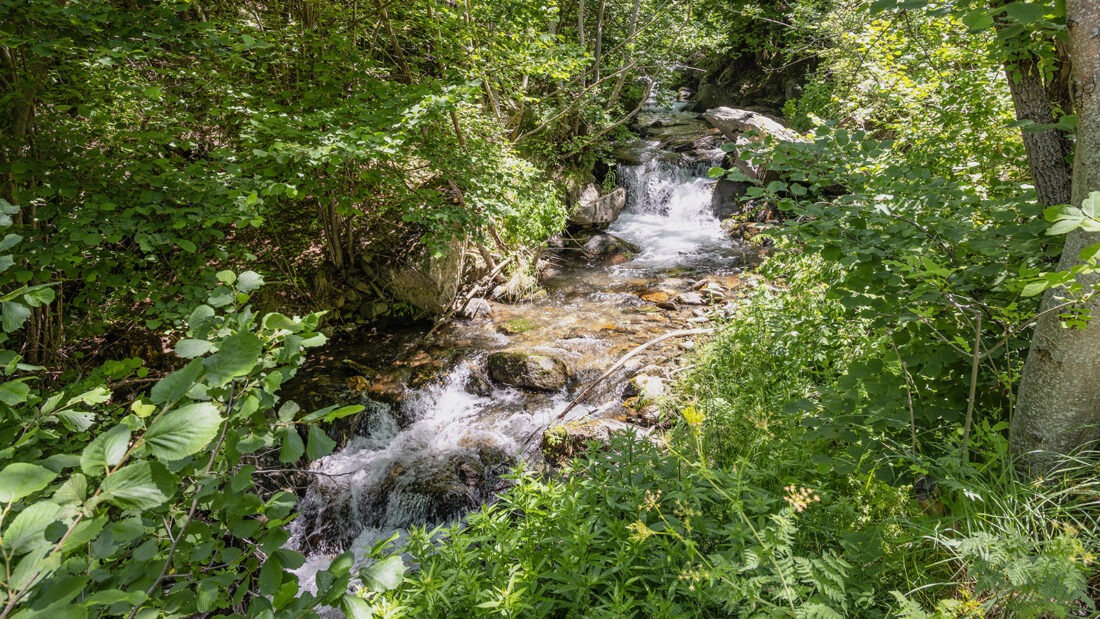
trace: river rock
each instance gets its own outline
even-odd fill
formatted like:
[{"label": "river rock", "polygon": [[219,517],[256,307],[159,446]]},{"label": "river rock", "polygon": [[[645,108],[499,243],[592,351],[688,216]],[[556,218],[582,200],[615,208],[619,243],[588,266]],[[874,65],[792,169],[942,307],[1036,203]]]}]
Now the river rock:
[{"label": "river rock", "polygon": [[594,185],[590,185],[585,188],[568,220],[570,225],[580,229],[591,228],[603,229],[615,221],[626,204],[626,190],[620,187],[605,195],[601,196]]},{"label": "river rock", "polygon": [[489,374],[492,380],[500,384],[521,388],[544,391],[558,391],[566,387],[568,379],[568,372],[564,362],[553,357],[522,351],[500,351],[489,354],[487,363]]},{"label": "river rock", "polygon": [[420,248],[400,265],[379,264],[372,270],[383,283],[386,290],[396,298],[432,315],[442,315],[448,311],[460,288],[466,263],[466,246],[464,242],[456,242],[443,255],[433,255],[424,247]]},{"label": "river rock", "polygon": [[634,166],[642,165],[655,157],[658,152],[659,141],[651,140],[639,140],[627,144],[621,145],[612,150],[611,155],[624,164]]},{"label": "river rock", "polygon": [[685,292],[677,295],[674,300],[677,303],[685,305],[703,305],[705,302],[703,296],[697,292]]},{"label": "river rock", "polygon": [[640,374],[633,377],[628,383],[624,390],[624,394],[628,399],[636,397],[646,401],[653,401],[664,396],[666,392],[665,384],[663,379],[657,376]]},{"label": "river rock", "polygon": [[589,258],[610,258],[616,255],[630,255],[638,253],[641,248],[616,236],[604,233],[598,233],[591,236],[580,246]]},{"label": "river rock", "polygon": [[461,317],[469,319],[492,316],[492,307],[489,301],[483,298],[472,298],[467,302],[459,313]]},{"label": "river rock", "polygon": [[787,141],[791,142],[804,141],[796,132],[788,129],[778,122],[758,113],[747,110],[724,107],[720,107],[707,110],[704,114],[704,118],[721,131],[728,138],[735,141],[742,137],[748,137],[755,141],[762,141],[765,136],[771,136],[781,141]]}]

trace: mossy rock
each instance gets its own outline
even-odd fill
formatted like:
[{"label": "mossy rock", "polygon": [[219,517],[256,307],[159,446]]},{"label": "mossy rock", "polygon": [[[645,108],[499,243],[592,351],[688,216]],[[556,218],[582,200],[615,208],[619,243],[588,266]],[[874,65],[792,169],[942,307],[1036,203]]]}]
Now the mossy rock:
[{"label": "mossy rock", "polygon": [[518,335],[535,329],[537,325],[529,319],[519,317],[505,321],[497,326],[498,331],[507,335]]},{"label": "mossy rock", "polygon": [[490,377],[496,383],[519,388],[543,391],[558,391],[566,387],[568,380],[568,369],[560,359],[522,351],[502,351],[490,354],[487,363]]}]

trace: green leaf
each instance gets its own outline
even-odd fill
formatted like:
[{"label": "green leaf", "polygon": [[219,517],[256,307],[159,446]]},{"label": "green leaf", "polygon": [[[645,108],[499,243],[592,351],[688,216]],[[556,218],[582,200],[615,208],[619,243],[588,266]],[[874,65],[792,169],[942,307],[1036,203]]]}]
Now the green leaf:
[{"label": "green leaf", "polygon": [[349,619],[371,619],[376,616],[369,604],[363,599],[351,594],[344,594],[341,600],[341,607],[345,615]]},{"label": "green leaf", "polygon": [[192,329],[196,329],[203,323],[216,315],[214,309],[207,305],[199,305],[191,313],[187,320],[188,326]]},{"label": "green leaf", "polygon": [[0,251],[7,251],[23,240],[23,237],[17,234],[6,234],[0,242]]},{"label": "green leaf", "polygon": [[99,476],[104,474],[111,468],[120,463],[128,450],[131,433],[129,428],[123,424],[119,424],[94,439],[86,446],[82,453],[80,462],[82,471],[89,476]]},{"label": "green leaf", "polygon": [[259,274],[250,270],[242,273],[237,277],[236,287],[239,292],[248,294],[265,284],[263,277]]},{"label": "green leaf", "polygon": [[208,402],[191,404],[169,412],[156,420],[145,434],[145,442],[151,454],[160,459],[172,461],[183,459],[205,448],[218,433],[222,422],[218,407]]},{"label": "green leaf", "polygon": [[223,307],[232,303],[236,300],[235,295],[231,289],[227,287],[217,287],[210,295],[207,300],[210,306],[217,307]]},{"label": "green leaf", "polygon": [[1031,297],[1042,293],[1048,288],[1049,284],[1045,281],[1034,281],[1025,285],[1021,292],[1022,297]]},{"label": "green leaf", "polygon": [[295,428],[292,426],[285,429],[283,440],[279,455],[279,460],[284,463],[291,463],[295,462],[301,458],[305,451],[302,439]]},{"label": "green leaf", "polygon": [[1081,211],[1084,216],[1094,219],[1100,218],[1100,192],[1091,192],[1083,201],[1081,207]]},{"label": "green leaf", "polygon": [[31,314],[31,309],[24,304],[12,301],[5,301],[0,306],[0,312],[2,312],[2,328],[5,333],[10,333],[15,331],[22,327]]},{"label": "green leaf", "polygon": [[147,599],[143,591],[132,591],[128,592],[116,589],[109,589],[98,591],[88,597],[83,603],[87,606],[107,605],[108,606],[120,603],[124,603],[135,606],[143,603]]},{"label": "green leaf", "polygon": [[971,34],[977,33],[988,29],[994,27],[994,19],[986,9],[979,9],[970,12],[962,17],[963,24],[967,26]]},{"label": "green leaf", "polygon": [[27,507],[14,518],[3,534],[2,540],[5,549],[20,554],[30,545],[37,543],[47,543],[43,535],[47,527],[55,521],[55,517],[60,509],[58,504],[47,501],[39,501]]},{"label": "green leaf", "polygon": [[189,391],[203,373],[203,360],[197,359],[190,362],[183,368],[166,376],[153,387],[150,394],[150,398],[154,404],[160,405],[176,401]]},{"label": "green leaf", "polygon": [[107,501],[123,509],[142,510],[154,508],[165,502],[169,498],[154,479],[154,470],[152,464],[146,460],[126,466],[104,479],[101,484],[102,498]]},{"label": "green leaf", "polygon": [[57,416],[65,427],[72,432],[82,432],[86,431],[94,424],[95,418],[94,413],[65,410],[57,413]]},{"label": "green leaf", "polygon": [[1046,235],[1059,235],[1066,234],[1080,227],[1083,219],[1077,218],[1079,219],[1063,219],[1050,226],[1045,232]]},{"label": "green leaf", "polygon": [[725,168],[718,166],[713,166],[708,170],[707,174],[708,178],[714,179],[721,178],[726,172]]},{"label": "green leaf", "polygon": [[78,504],[84,501],[87,495],[87,479],[83,474],[75,473],[62,484],[53,495],[53,501],[61,505]]},{"label": "green leaf", "polygon": [[214,381],[224,383],[232,378],[246,375],[254,369],[262,352],[262,342],[256,335],[250,332],[240,332],[226,338],[219,343],[219,351],[202,362]]},{"label": "green leaf", "polygon": [[30,392],[30,387],[20,380],[10,381],[0,384],[0,401],[9,406],[16,407],[26,402]]},{"label": "green leaf", "polygon": [[1039,21],[1043,19],[1047,13],[1047,9],[1043,4],[1028,2],[1013,2],[1003,7],[1007,17],[1012,20],[1021,24],[1031,24]]},{"label": "green leaf", "polygon": [[228,270],[224,270],[217,273],[216,276],[217,280],[223,283],[228,285],[232,285],[236,280],[236,275],[232,271]]},{"label": "green leaf", "polygon": [[175,351],[178,356],[189,359],[203,355],[213,348],[212,342],[196,339],[184,339],[176,343]]},{"label": "green leaf", "polygon": [[0,503],[6,503],[16,501],[45,488],[58,474],[44,467],[27,463],[13,463],[4,468],[0,473]]},{"label": "green leaf", "polygon": [[360,576],[365,586],[375,592],[384,592],[398,587],[403,580],[406,568],[400,555],[394,555],[381,560],[361,571]]},{"label": "green leaf", "polygon": [[309,423],[314,421],[321,420],[327,423],[361,412],[365,408],[361,405],[351,405],[338,408],[334,406],[327,407],[311,413],[302,418],[301,422]]},{"label": "green leaf", "polygon": [[274,595],[282,581],[283,573],[283,568],[277,556],[270,556],[264,563],[260,571],[258,580],[260,592],[266,595]]},{"label": "green leaf", "polygon": [[321,428],[315,425],[310,425],[308,432],[308,440],[306,450],[306,454],[310,460],[315,460],[331,454],[337,445]]}]

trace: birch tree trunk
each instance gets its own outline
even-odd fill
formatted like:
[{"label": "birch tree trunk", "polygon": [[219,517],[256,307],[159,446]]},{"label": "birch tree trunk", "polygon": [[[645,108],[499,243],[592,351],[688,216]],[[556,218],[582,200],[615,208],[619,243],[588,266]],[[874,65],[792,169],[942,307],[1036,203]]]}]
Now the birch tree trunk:
[{"label": "birch tree trunk", "polygon": [[[1047,313],[1037,322],[1031,348],[1023,370],[1017,403],[1010,430],[1010,442],[1013,453],[1022,456],[1021,467],[1041,476],[1055,461],[1056,455],[1070,452],[1100,437],[1100,339],[1100,299],[1099,295],[1087,304],[1094,318],[1085,329],[1066,329],[1061,326],[1056,312]],[[1100,190],[1100,77],[1100,0],[1067,0],[1067,18],[1074,87],[1077,95],[1078,130],[1073,175],[1071,204],[1079,206],[1090,192]],[[1100,234],[1076,230],[1067,237],[1060,264],[1062,270],[1074,266],[1082,249],[1100,241]],[[1100,274],[1093,273],[1080,280],[1087,287],[1095,287],[1100,281]],[[1057,304],[1054,291],[1048,291],[1043,301],[1043,311]]]}]

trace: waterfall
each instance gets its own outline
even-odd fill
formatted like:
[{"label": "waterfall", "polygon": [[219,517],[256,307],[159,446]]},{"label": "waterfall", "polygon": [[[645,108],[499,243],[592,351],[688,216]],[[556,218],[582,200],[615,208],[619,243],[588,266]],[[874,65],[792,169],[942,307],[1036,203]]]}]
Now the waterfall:
[{"label": "waterfall", "polygon": [[709,163],[681,165],[656,157],[641,165],[620,167],[619,182],[627,190],[628,200],[626,210],[610,228],[610,232],[640,246],[643,252],[625,267],[633,270],[678,267],[711,267],[720,269],[737,263],[743,251],[734,247],[721,229],[712,209],[714,181],[705,177]]}]

